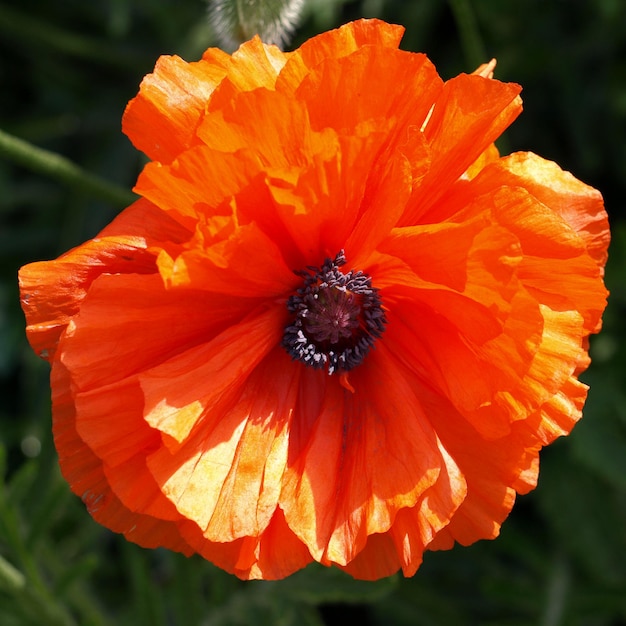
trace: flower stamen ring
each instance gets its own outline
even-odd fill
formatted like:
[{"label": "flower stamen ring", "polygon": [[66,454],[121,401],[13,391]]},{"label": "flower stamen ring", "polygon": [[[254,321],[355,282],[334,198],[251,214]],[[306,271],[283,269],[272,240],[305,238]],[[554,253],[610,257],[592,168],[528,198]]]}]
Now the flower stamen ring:
[{"label": "flower stamen ring", "polygon": [[348,371],[359,365],[384,331],[386,320],[378,290],[371,285],[371,277],[360,271],[343,273],[339,268],[347,263],[342,249],[334,259],[327,258],[320,268],[312,266],[294,272],[303,278],[303,285],[287,300],[287,310],[294,315],[292,322],[285,329],[282,344],[291,357],[317,369],[327,368],[329,374]]}]

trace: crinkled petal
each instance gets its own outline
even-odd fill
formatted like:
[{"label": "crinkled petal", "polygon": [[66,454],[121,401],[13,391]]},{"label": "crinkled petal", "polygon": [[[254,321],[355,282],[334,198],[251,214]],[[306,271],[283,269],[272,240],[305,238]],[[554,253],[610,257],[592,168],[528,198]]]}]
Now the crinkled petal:
[{"label": "crinkled petal", "polygon": [[[301,416],[295,415],[299,432],[293,439],[281,503],[289,525],[304,541],[315,558],[324,562],[346,565],[363,549],[369,535],[388,531],[398,510],[413,506],[428,489],[433,489],[444,463],[435,436],[422,412],[419,399],[406,378],[382,345],[350,379],[355,389],[354,395],[332,382],[327,385],[321,405]],[[444,484],[442,488],[463,494],[464,486],[462,479],[457,485]],[[300,403],[307,407],[305,390],[301,389]]]},{"label": "crinkled petal", "polygon": [[154,160],[168,163],[184,150],[198,143],[195,130],[208,101],[214,90],[224,78],[227,72],[225,68],[215,64],[200,62],[188,63],[176,56],[162,56],[157,61],[154,72],[146,76],[142,81],[139,94],[127,106],[123,118],[122,129],[136,147]]},{"label": "crinkled petal", "polygon": [[275,511],[280,493],[282,478],[287,458],[289,427],[297,380],[293,380],[294,372],[279,375],[278,366],[289,358],[281,351],[267,359],[262,366],[257,368],[235,396],[213,409],[183,445],[169,449],[162,447],[148,456],[148,464],[163,492],[172,501],[183,516],[194,521],[209,541],[229,541],[248,536],[258,536],[265,531]]},{"label": "crinkled petal", "polygon": [[275,47],[266,45],[256,38],[242,45],[232,57],[217,49],[208,49],[200,62],[188,63],[176,56],[161,56],[157,62],[154,72],[143,79],[138,96],[129,103],[123,117],[123,130],[137,148],[156,161],[169,163],[185,150],[199,143],[196,129],[215,90],[227,76],[230,84],[235,84],[238,89],[246,90],[273,85],[279,72],[287,57]]},{"label": "crinkled petal", "polygon": [[581,311],[585,318],[585,325],[589,332],[598,332],[600,325],[600,316],[606,304],[607,293],[602,284],[610,233],[601,195],[554,164],[529,153],[517,153],[496,162],[485,168],[476,179],[476,186],[472,185],[472,193],[504,184],[510,185],[517,197],[522,198],[523,190],[529,195],[515,208],[507,203],[498,212],[497,219],[516,232],[525,254],[520,276],[540,301],[560,310],[569,309]]},{"label": "crinkled petal", "polygon": [[511,123],[520,113],[522,108],[520,96],[521,86],[510,83],[502,83],[479,76],[461,75],[446,82],[434,106],[424,130],[432,155],[432,162],[430,170],[416,189],[403,218],[403,224],[410,224],[418,221],[427,223],[440,221],[441,217],[434,212],[428,211],[446,191]]},{"label": "crinkled petal", "polygon": [[91,515],[97,521],[115,532],[122,533],[127,539],[147,548],[163,547],[189,555],[194,551],[181,535],[176,521],[159,519],[152,516],[135,513],[121,502],[111,488],[105,473],[102,461],[94,454],[77,433],[74,420],[76,415],[70,377],[65,367],[57,359],[53,364],[51,378],[53,386],[53,432],[62,473],[74,493],[81,497]]},{"label": "crinkled petal", "polygon": [[156,269],[156,255],[148,248],[158,245],[165,240],[179,241],[191,235],[182,226],[170,220],[151,204],[141,199],[128,208],[95,238],[61,256],[54,262],[36,262],[22,267],[19,274],[22,305],[27,319],[27,335],[33,349],[42,357],[50,360],[54,353],[59,337],[79,308],[92,282],[102,273],[119,274],[127,273],[144,274],[154,273]]},{"label": "crinkled petal", "polygon": [[492,166],[498,170],[491,173],[499,177],[502,183],[523,187],[534,197],[561,217],[583,240],[591,257],[595,260],[602,275],[607,258],[607,250],[610,238],[608,219],[600,192],[577,179],[570,173],[562,170],[556,163],[546,160],[532,153],[524,152],[513,154],[500,160]]},{"label": "crinkled petal", "polygon": [[229,542],[212,542],[202,536],[198,536],[197,527],[193,522],[181,525],[181,532],[186,541],[201,555],[222,568],[245,580],[256,579],[272,580],[281,579],[304,567],[313,560],[306,547],[287,525],[281,510],[277,509],[262,535],[242,538]]},{"label": "crinkled petal", "polygon": [[214,338],[188,350],[151,369],[140,373],[140,380],[145,399],[145,419],[153,427],[180,443],[186,439],[198,421],[204,416],[213,422],[212,411],[213,405],[219,403],[225,394],[237,391],[246,379],[273,347],[279,343],[286,315],[280,307],[274,307],[267,311],[259,312],[245,320],[228,328]]},{"label": "crinkled petal", "polygon": [[195,226],[201,215],[207,218],[231,213],[228,207],[230,198],[247,185],[260,171],[255,159],[248,153],[223,154],[206,146],[197,146],[181,154],[173,163],[165,165],[157,162],[149,162],[142,172],[135,187],[135,191],[161,208],[166,213],[178,221]]},{"label": "crinkled petal", "polygon": [[282,70],[276,85],[276,89],[292,92],[312,68],[327,58],[340,58],[349,54],[364,46],[378,46],[388,49],[393,49],[397,48],[404,32],[404,27],[386,23],[376,19],[362,19],[344,25],[337,29],[326,32],[310,39],[301,46],[291,56]]},{"label": "crinkled petal", "polygon": [[[372,46],[366,46],[346,56],[337,58],[329,57],[314,67],[298,87],[294,97],[307,102],[312,126],[316,129],[333,128],[343,132],[359,133],[370,119],[380,124],[388,120],[392,125],[386,139],[387,144],[406,141],[406,131],[411,125],[419,129],[424,125],[433,104],[441,92],[443,84],[431,62],[424,55]],[[345,106],[346,94],[350,94],[350,106]]]},{"label": "crinkled petal", "polygon": [[234,320],[243,319],[249,311],[249,301],[223,297],[197,289],[167,290],[160,275],[127,274],[123,275],[103,274],[93,282],[78,312],[69,323],[64,342],[64,350],[60,357],[72,373],[73,382],[77,391],[106,386],[155,366],[206,341],[233,324]]}]

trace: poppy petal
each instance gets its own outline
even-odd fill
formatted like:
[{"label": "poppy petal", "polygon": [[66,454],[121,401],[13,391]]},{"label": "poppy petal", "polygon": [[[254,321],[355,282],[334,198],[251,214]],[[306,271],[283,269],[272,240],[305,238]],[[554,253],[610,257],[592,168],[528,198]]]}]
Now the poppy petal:
[{"label": "poppy petal", "polygon": [[[245,317],[249,311],[248,302],[240,300],[221,298],[216,294],[194,289],[167,290],[159,274],[143,275],[138,274],[118,275],[105,274],[98,277],[91,285],[78,313],[71,321],[64,340],[65,349],[61,359],[70,370],[77,390],[85,390],[109,385],[148,369],[206,341],[210,337],[217,335],[235,319]],[[119,336],[126,336],[123,345],[119,345]],[[168,333],[164,336],[163,327],[168,327]]]},{"label": "poppy petal", "polygon": [[[405,376],[382,347],[370,359],[368,367],[360,369],[351,380],[356,390],[354,395],[333,385],[327,387],[324,403],[316,419],[309,424],[307,435],[299,434],[303,445],[300,452],[292,451],[281,502],[289,525],[306,543],[315,558],[344,565],[359,553],[370,534],[387,532],[398,510],[413,506],[424,492],[435,484],[443,463],[436,439]],[[410,397],[412,410],[401,409],[394,398],[405,406],[404,401]],[[401,423],[394,417],[401,413],[404,417]],[[319,504],[314,510],[311,506],[311,499]],[[319,467],[322,463],[325,469],[321,476]],[[464,487],[462,483],[457,487],[462,492]],[[313,512],[315,519],[307,518]]]},{"label": "poppy petal", "polygon": [[[407,127],[413,126],[420,128],[424,125],[433,104],[439,95],[443,85],[434,67],[426,56],[373,46],[365,46],[346,56],[325,59],[313,68],[302,81],[295,93],[296,97],[307,102],[311,117],[311,124],[314,129],[333,128],[345,133],[358,133],[370,119],[379,124],[390,120],[394,126],[386,138],[387,142],[406,139],[403,134]],[[364,90],[362,85],[371,80],[377,89]],[[350,107],[343,106],[346,92],[351,94]],[[411,76],[411,80],[405,80],[406,72]]]},{"label": "poppy petal", "polygon": [[170,164],[181,152],[199,143],[195,131],[207,104],[216,89],[227,75],[230,83],[243,90],[273,84],[286,58],[276,47],[263,45],[257,37],[243,45],[232,57],[217,49],[208,49],[201,62],[188,63],[176,56],[162,56],[157,62],[154,72],[143,79],[138,96],[129,103],[124,114],[122,128],[137,148],[156,161]]},{"label": "poppy petal", "polygon": [[[289,395],[283,396],[284,377],[271,375],[275,364],[288,358],[281,352],[267,359],[265,367],[257,369],[234,400],[205,420],[183,445],[175,448],[157,450],[148,457],[148,464],[162,490],[184,516],[195,521],[209,541],[232,541],[243,536],[258,536],[266,529],[276,509],[287,453],[289,414],[294,399]],[[258,464],[259,456],[263,456],[264,464]],[[198,492],[203,494],[200,501],[197,496]]]},{"label": "poppy petal", "polygon": [[446,82],[423,131],[434,157],[429,171],[414,195],[403,218],[403,225],[417,221],[438,222],[442,217],[429,214],[429,209],[445,192],[513,121],[521,112],[522,107],[519,95],[521,87],[510,83],[506,84],[479,76],[461,75]]},{"label": "poppy petal", "polygon": [[[284,312],[276,307],[268,311],[259,313],[224,331],[211,340],[190,349],[149,370],[142,372],[139,377],[145,398],[145,420],[153,427],[180,443],[186,439],[198,420],[235,385],[239,386],[277,343],[280,339],[281,323],[284,319]],[[233,358],[233,354],[245,354],[245,358]]]},{"label": "poppy petal", "polygon": [[304,567],[313,560],[305,546],[289,528],[280,509],[276,510],[264,533],[258,537],[247,537],[228,542],[212,542],[198,534],[198,528],[193,523],[181,524],[181,533],[193,548],[200,554],[222,568],[245,580],[257,579],[272,580],[281,579]]},{"label": "poppy petal", "polygon": [[276,89],[292,92],[308,73],[309,69],[314,67],[326,59],[341,58],[367,45],[378,46],[388,49],[397,48],[404,32],[404,27],[386,23],[376,19],[365,19],[345,24],[339,28],[317,35],[306,42],[291,55],[281,72],[277,82]]},{"label": "poppy petal", "polygon": [[53,363],[51,376],[54,383],[53,404],[53,426],[55,443],[63,473],[73,492],[80,496],[94,519],[114,531],[123,534],[127,539],[147,548],[164,547],[189,555],[194,551],[182,537],[175,522],[162,520],[149,515],[137,514],[128,509],[113,492],[104,472],[104,467],[101,461],[90,449],[79,436],[74,426],[75,409],[70,377],[65,367],[58,360]]},{"label": "poppy petal", "polygon": [[104,229],[99,237],[62,255],[53,265],[46,262],[32,263],[20,269],[19,278],[22,305],[28,320],[27,335],[32,347],[42,358],[51,359],[60,335],[65,329],[72,316],[77,313],[88,289],[94,279],[104,272],[119,274],[130,272],[138,274],[146,274],[155,272],[155,254],[147,248],[164,240],[175,241],[190,235],[185,229],[160,215],[156,218],[154,206],[142,199],[136,202]]}]

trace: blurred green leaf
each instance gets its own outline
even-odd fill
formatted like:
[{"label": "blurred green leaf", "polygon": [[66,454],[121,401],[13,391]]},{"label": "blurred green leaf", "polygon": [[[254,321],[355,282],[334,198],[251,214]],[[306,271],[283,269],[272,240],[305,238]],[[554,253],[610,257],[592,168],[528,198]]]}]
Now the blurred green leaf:
[{"label": "blurred green leaf", "polygon": [[255,583],[268,588],[269,593],[284,594],[296,600],[315,605],[330,603],[372,603],[390,593],[398,585],[398,577],[394,576],[378,581],[368,581],[356,580],[347,574],[336,568],[325,568],[316,564],[312,564],[283,581],[274,583]]},{"label": "blurred green leaf", "polygon": [[572,450],[577,459],[616,487],[626,491],[626,395],[611,377],[599,372],[588,373],[585,379],[590,386],[589,398],[584,412],[585,416],[572,436]]},{"label": "blurred green leaf", "polygon": [[248,626],[252,624],[260,626],[323,626],[323,623],[315,610],[311,607],[299,605],[284,595],[264,594],[257,589],[253,591],[247,590],[233,594],[227,604],[212,611],[209,616],[202,622],[203,626]]},{"label": "blurred green leaf", "polygon": [[0,555],[0,590],[11,593],[22,590],[25,585],[25,579],[21,572],[18,570],[10,563]]},{"label": "blurred green leaf", "polygon": [[39,19],[31,13],[13,10],[4,4],[0,8],[0,31],[10,38],[28,42],[48,49],[57,50],[69,55],[89,60],[100,64],[111,65],[127,69],[129,64],[129,56],[126,51],[109,46],[106,42],[92,37],[87,37],[52,25]]},{"label": "blurred green leaf", "polygon": [[626,535],[622,521],[626,518],[626,491],[617,489],[586,471],[572,459],[567,446],[561,445],[544,453],[541,474],[542,488],[537,494],[540,507],[554,532],[590,578],[608,585],[623,587],[626,583],[626,562],[623,557],[626,552]]}]

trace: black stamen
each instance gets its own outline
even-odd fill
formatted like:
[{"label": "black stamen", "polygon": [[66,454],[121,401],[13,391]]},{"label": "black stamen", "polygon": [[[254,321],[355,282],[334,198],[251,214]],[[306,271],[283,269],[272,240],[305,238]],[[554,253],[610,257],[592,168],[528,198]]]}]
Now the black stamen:
[{"label": "black stamen", "polygon": [[293,321],[285,329],[282,344],[291,357],[315,368],[326,368],[329,374],[350,370],[360,364],[385,329],[386,320],[377,288],[371,287],[371,278],[360,271],[344,273],[338,269],[347,262],[342,249],[334,259],[327,258],[320,268],[313,266],[294,272],[303,279],[303,284],[287,302],[287,310],[294,315]]}]

